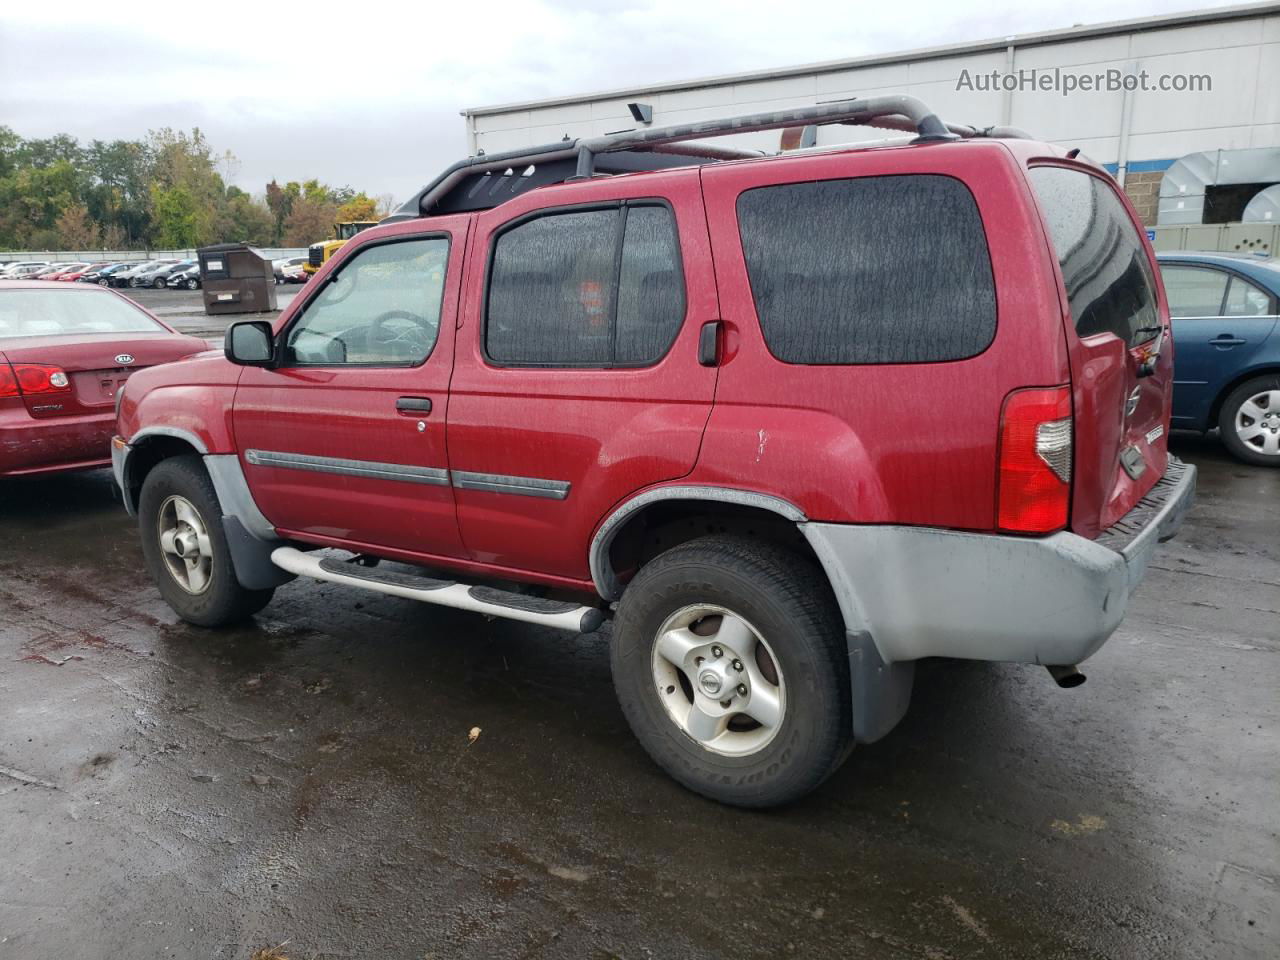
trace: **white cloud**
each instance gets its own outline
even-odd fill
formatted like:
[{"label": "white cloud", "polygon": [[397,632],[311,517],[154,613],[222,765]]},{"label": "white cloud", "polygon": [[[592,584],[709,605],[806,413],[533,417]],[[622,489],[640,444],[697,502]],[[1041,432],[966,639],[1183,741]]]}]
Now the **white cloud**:
[{"label": "white cloud", "polygon": [[125,11],[124,6],[74,0],[59,5],[56,17],[37,5],[6,5],[0,12],[0,120],[28,138],[65,132],[82,139],[140,138],[150,128],[200,126],[218,150],[230,149],[241,161],[237,182],[256,192],[269,178],[311,178],[403,197],[465,151],[462,108],[951,43],[1204,6],[1163,0],[996,0],[977,13],[947,0],[918,0],[910,5],[826,0],[622,0],[618,3],[562,0],[493,0],[472,4],[415,4],[365,0],[336,3],[217,3]]}]

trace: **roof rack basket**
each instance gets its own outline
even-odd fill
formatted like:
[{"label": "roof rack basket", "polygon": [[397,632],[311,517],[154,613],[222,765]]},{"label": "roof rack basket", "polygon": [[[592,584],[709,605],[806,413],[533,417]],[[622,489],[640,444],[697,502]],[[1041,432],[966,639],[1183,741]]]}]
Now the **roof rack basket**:
[{"label": "roof rack basket", "polygon": [[600,173],[621,173],[760,156],[760,152],[696,143],[701,139],[775,129],[841,124],[875,126],[916,133],[915,142],[943,141],[981,137],[1028,138],[1026,133],[1011,127],[977,128],[944,122],[919,99],[904,94],[827,103],[798,109],[751,114],[701,122],[619,132],[486,155],[482,153],[454,163],[383,222],[404,220],[433,214],[492,208],[536,186],[591,177]]}]

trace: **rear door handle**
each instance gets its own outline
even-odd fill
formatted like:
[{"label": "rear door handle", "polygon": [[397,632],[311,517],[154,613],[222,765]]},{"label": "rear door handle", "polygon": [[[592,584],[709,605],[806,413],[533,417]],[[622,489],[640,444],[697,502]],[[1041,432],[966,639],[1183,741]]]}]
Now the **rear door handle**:
[{"label": "rear door handle", "polygon": [[719,360],[719,337],[721,326],[721,322],[717,320],[704,323],[700,330],[698,349],[698,361],[701,366],[716,366]]},{"label": "rear door handle", "polygon": [[1242,345],[1248,342],[1246,339],[1239,338],[1229,334],[1223,334],[1208,342],[1215,346],[1222,347]]},{"label": "rear door handle", "polygon": [[400,397],[396,402],[396,409],[402,412],[423,413],[421,414],[429,413],[432,409],[432,402],[430,398],[424,397]]}]

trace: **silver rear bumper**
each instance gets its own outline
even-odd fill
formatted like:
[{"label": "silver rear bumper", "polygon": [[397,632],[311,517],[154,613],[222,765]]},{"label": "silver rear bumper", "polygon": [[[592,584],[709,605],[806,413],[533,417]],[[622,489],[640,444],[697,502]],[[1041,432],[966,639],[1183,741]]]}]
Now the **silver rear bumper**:
[{"label": "silver rear bumper", "polygon": [[849,631],[869,632],[885,663],[935,656],[1059,665],[1080,663],[1097,650],[1122,621],[1133,589],[1142,581],[1155,546],[1175,535],[1194,499],[1196,468],[1170,457],[1167,473],[1130,513],[1094,541],[1066,531],[1039,539],[914,527],[803,523],[799,525],[820,558],[834,589]]}]

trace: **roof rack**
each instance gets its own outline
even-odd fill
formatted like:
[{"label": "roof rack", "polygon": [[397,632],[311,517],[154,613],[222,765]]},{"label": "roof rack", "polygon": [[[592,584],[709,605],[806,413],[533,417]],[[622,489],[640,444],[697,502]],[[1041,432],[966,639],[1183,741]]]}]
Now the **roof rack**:
[{"label": "roof rack", "polygon": [[981,137],[1029,138],[1024,132],[1010,127],[979,128],[945,123],[921,101],[911,96],[896,95],[836,102],[797,109],[760,113],[665,127],[628,130],[602,136],[574,139],[487,155],[483,153],[455,162],[383,222],[410,219],[437,213],[490,209],[534,187],[604,174],[623,173],[762,156],[760,152],[691,142],[706,138],[776,129],[825,125],[869,125],[916,133],[915,142],[943,141]]}]

